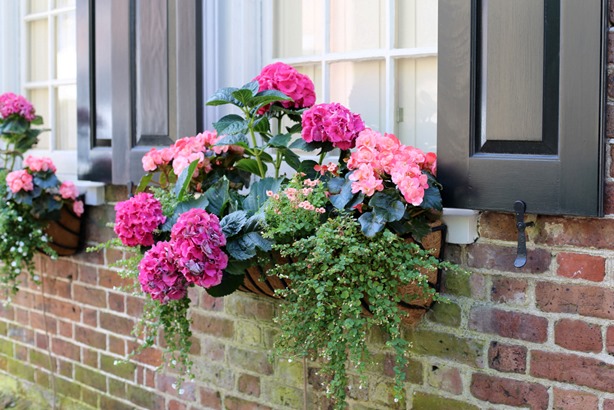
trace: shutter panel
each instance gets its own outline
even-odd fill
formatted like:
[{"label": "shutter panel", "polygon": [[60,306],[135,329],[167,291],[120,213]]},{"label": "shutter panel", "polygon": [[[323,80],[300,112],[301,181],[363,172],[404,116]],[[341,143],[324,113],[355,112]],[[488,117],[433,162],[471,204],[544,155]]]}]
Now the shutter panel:
[{"label": "shutter panel", "polygon": [[440,0],[439,17],[438,151],[440,179],[444,186],[444,205],[450,207],[512,211],[515,200],[527,202],[527,212],[549,214],[601,215],[603,188],[603,133],[605,29],[605,0]]},{"label": "shutter panel", "polygon": [[79,37],[87,34],[78,46],[79,54],[79,149],[80,173],[83,177],[120,184],[137,181],[142,174],[141,157],[153,146],[165,146],[184,136],[194,135],[199,127],[198,118],[203,103],[198,91],[201,87],[200,74],[197,61],[200,56],[200,3],[194,0],[117,0],[98,2],[82,0],[78,4]]}]

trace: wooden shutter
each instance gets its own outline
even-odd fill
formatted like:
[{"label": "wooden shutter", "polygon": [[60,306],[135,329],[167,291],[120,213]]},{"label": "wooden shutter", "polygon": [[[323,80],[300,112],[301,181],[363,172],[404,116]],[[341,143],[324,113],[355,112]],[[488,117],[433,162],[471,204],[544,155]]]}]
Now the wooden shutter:
[{"label": "wooden shutter", "polygon": [[78,0],[77,6],[78,36],[78,79],[79,169],[80,177],[119,184],[138,181],[142,173],[141,156],[153,146],[165,146],[184,136],[194,135],[200,127],[199,120],[202,109],[200,52],[200,2],[196,0],[112,0],[105,1]]},{"label": "wooden shutter", "polygon": [[444,186],[444,205],[450,207],[512,211],[515,200],[527,202],[527,212],[549,214],[602,215],[603,189],[604,66],[606,31],[605,16],[606,0],[439,0],[438,135],[439,177]]}]

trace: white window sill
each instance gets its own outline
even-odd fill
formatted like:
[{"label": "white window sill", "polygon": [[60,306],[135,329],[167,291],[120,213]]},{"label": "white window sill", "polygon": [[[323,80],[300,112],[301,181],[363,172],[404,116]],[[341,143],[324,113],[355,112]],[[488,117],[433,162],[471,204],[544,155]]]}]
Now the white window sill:
[{"label": "white window sill", "polygon": [[101,182],[82,180],[78,180],[75,175],[57,174],[60,181],[70,181],[74,183],[78,190],[80,195],[84,195],[84,204],[91,206],[99,206],[105,204],[105,184]]}]

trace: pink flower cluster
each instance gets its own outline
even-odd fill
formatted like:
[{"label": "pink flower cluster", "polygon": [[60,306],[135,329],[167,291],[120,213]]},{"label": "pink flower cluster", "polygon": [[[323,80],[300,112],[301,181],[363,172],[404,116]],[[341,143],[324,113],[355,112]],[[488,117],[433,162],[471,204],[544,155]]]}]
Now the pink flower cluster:
[{"label": "pink flower cluster", "polygon": [[[294,108],[298,109],[303,108],[310,107],[315,103],[316,97],[313,83],[309,77],[300,73],[293,67],[281,62],[276,62],[263,68],[260,74],[254,80],[259,82],[259,91],[270,90],[276,90],[280,91],[292,99],[294,101],[282,101],[281,105],[286,108]],[[266,112],[269,108],[263,108],[259,114]]]},{"label": "pink flower cluster", "polygon": [[77,198],[78,194],[78,190],[74,184],[73,182],[67,181],[66,182],[62,182],[62,183],[59,189],[60,194],[63,199],[69,199],[74,200]]},{"label": "pink flower cluster", "polygon": [[188,284],[185,278],[179,271],[174,261],[175,257],[172,244],[165,241],[160,241],[145,253],[138,267],[139,271],[139,281],[144,292],[149,293],[154,300],[158,300],[162,303],[166,303],[170,300],[176,300],[181,299],[186,296]]},{"label": "pink flower cluster", "polygon": [[425,191],[428,187],[428,176],[422,171],[428,171],[435,176],[436,170],[436,155],[432,153],[425,154],[419,149],[409,146],[402,145],[393,134],[381,134],[370,129],[365,129],[356,140],[356,150],[352,153],[347,165],[349,170],[354,170],[349,177],[352,182],[352,193],[362,192],[367,196],[371,196],[377,191],[384,190],[384,180],[389,178],[397,186],[407,203],[417,206],[422,203]]},{"label": "pink flower cluster", "polygon": [[227,267],[228,257],[220,248],[226,244],[226,239],[222,232],[217,216],[207,213],[204,209],[194,208],[182,214],[178,219],[171,231],[171,240],[178,268],[188,282],[206,288],[218,285],[222,282],[223,270]]},{"label": "pink flower cluster", "polygon": [[22,190],[27,191],[32,191],[34,188],[33,183],[33,179],[32,175],[25,170],[19,170],[8,173],[6,177],[6,182],[10,190],[14,193],[16,193]]},{"label": "pink flower cluster", "polygon": [[115,206],[116,216],[114,230],[123,244],[129,246],[150,246],[154,244],[153,232],[160,224],[164,223],[166,219],[162,212],[162,207],[159,201],[150,193],[139,193],[128,200],[119,203]]},{"label": "pink flower cluster", "polygon": [[210,172],[212,168],[209,156],[216,154],[220,154],[228,150],[229,146],[214,146],[218,139],[216,131],[205,131],[193,137],[185,137],[178,140],[170,147],[161,149],[152,148],[142,159],[143,169],[148,172],[155,171],[160,168],[172,164],[173,171],[178,177],[184,169],[188,167],[191,162],[198,160],[198,165],[197,169],[202,170],[206,173]]},{"label": "pink flower cluster", "polygon": [[28,168],[33,172],[56,172],[56,167],[50,157],[36,157],[29,155],[31,156],[26,157],[23,163],[24,167]]},{"label": "pink flower cluster", "polygon": [[12,115],[17,115],[22,117],[28,121],[34,120],[35,116],[35,110],[32,104],[22,96],[9,92],[0,95],[0,116],[5,119]]},{"label": "pink flower cluster", "polygon": [[331,142],[334,147],[346,150],[354,147],[356,138],[361,131],[366,128],[359,114],[355,114],[339,103],[316,104],[302,115],[302,137],[307,143],[316,142]]},{"label": "pink flower cluster", "polygon": [[[292,207],[304,209],[308,211],[314,211],[317,213],[324,213],[327,211],[322,207],[315,207],[308,199],[309,195],[314,192],[314,187],[320,183],[320,180],[305,179],[303,182],[304,188],[299,189],[292,187],[286,188],[282,193],[289,201]],[[267,191],[265,195],[279,201],[281,198],[280,194],[273,193],[272,191]]]}]

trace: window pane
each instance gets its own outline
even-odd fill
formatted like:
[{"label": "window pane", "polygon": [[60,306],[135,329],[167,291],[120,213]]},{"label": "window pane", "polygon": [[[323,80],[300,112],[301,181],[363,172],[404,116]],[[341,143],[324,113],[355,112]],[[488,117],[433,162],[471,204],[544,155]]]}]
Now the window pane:
[{"label": "window pane", "polygon": [[433,0],[397,0],[397,15],[397,48],[433,47],[437,47],[437,31],[438,9],[438,2]]},{"label": "window pane", "polygon": [[48,24],[46,19],[41,20],[36,20],[28,23],[29,47],[29,68],[28,81],[43,81],[48,79]]},{"label": "window pane", "polygon": [[56,8],[73,7],[75,7],[75,0],[56,0]]},{"label": "window pane", "polygon": [[365,62],[347,62],[331,64],[330,69],[330,101],[344,104],[354,112],[360,114],[366,126],[382,132],[391,131],[384,129],[385,121],[385,61],[367,61]]},{"label": "window pane", "polygon": [[425,151],[436,151],[437,135],[437,58],[409,59],[399,59],[396,64],[397,76],[397,108],[395,114],[395,120],[397,124],[397,135],[403,143],[415,146]]},{"label": "window pane", "polygon": [[[29,90],[27,97],[34,106],[37,114],[43,117],[43,123],[42,128],[50,128],[50,123],[48,93],[47,88],[42,88],[40,89],[35,89]],[[50,132],[44,132],[39,135],[39,143],[35,146],[38,148],[49,149]]]},{"label": "window pane", "polygon": [[320,103],[323,102],[323,89],[321,64],[315,65],[296,66],[295,68],[301,73],[308,76],[313,82],[316,95],[316,103]]},{"label": "window pane", "polygon": [[50,6],[50,1],[48,0],[29,0],[28,3],[28,12],[31,13],[35,13],[47,11],[49,4]]},{"label": "window pane", "polygon": [[385,40],[386,2],[382,0],[336,0],[331,1],[330,12],[330,19],[331,51],[336,52],[340,52],[369,49],[377,49],[385,47]]},{"label": "window pane", "polygon": [[274,57],[278,58],[320,54],[322,50],[324,27],[324,9],[322,0],[274,0]]},{"label": "window pane", "polygon": [[75,22],[75,17],[74,13],[65,13],[60,15],[56,19],[56,48],[57,53],[56,60],[56,76],[60,79],[72,79],[76,78],[76,40],[75,35],[76,31]]},{"label": "window pane", "polygon": [[56,95],[56,128],[55,132],[56,138],[56,149],[63,150],[76,150],[77,133],[76,102],[76,85],[58,87]]}]

